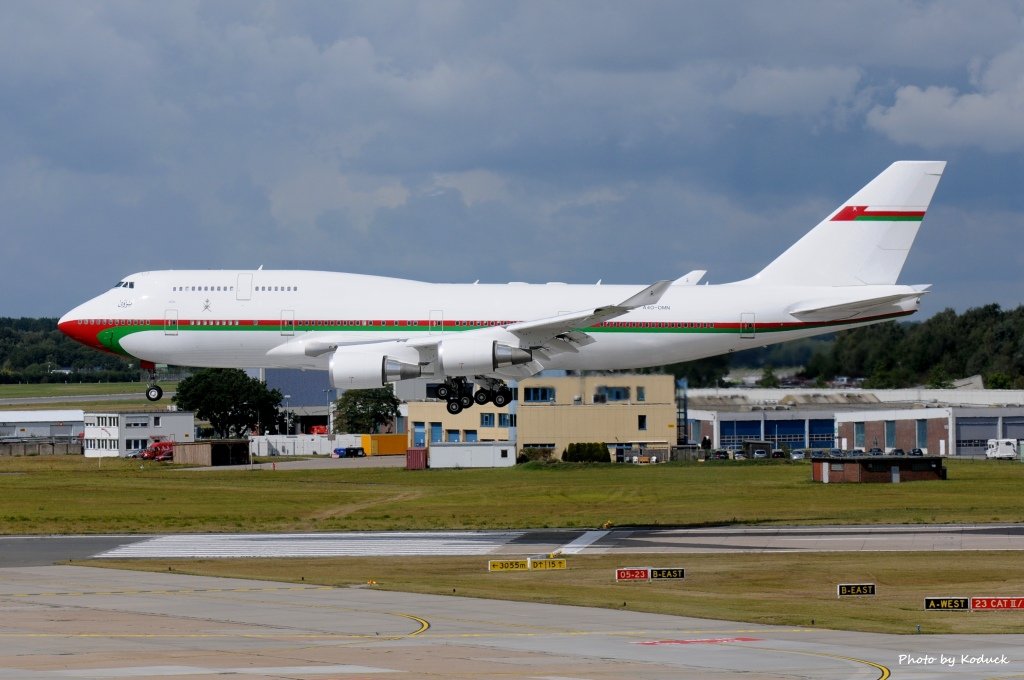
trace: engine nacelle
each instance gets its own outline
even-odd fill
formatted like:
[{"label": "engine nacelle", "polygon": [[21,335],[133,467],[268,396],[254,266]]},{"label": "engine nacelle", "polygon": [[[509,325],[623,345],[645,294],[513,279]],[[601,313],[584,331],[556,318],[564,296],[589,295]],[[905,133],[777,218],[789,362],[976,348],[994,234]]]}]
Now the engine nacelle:
[{"label": "engine nacelle", "polygon": [[422,370],[418,362],[418,354],[413,349],[406,352],[374,352],[363,349],[356,351],[347,351],[343,348],[337,348],[329,363],[330,382],[333,388],[346,389],[380,388],[388,383],[421,377]]},{"label": "engine nacelle", "polygon": [[445,338],[438,346],[438,360],[445,375],[470,375],[491,373],[499,368],[529,363],[534,358],[529,350],[509,345],[492,340],[485,340],[478,338],[454,338]]}]

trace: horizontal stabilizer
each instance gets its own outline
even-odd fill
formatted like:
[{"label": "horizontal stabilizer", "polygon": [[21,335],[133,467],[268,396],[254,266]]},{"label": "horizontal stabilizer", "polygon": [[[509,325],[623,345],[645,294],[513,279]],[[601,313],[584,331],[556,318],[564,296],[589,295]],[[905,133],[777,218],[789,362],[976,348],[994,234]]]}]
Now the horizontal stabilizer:
[{"label": "horizontal stabilizer", "polygon": [[805,301],[794,306],[788,313],[801,320],[809,322],[843,320],[872,317],[884,314],[902,311],[912,311],[916,309],[922,295],[926,293],[926,285],[911,292],[830,304],[826,301]]}]

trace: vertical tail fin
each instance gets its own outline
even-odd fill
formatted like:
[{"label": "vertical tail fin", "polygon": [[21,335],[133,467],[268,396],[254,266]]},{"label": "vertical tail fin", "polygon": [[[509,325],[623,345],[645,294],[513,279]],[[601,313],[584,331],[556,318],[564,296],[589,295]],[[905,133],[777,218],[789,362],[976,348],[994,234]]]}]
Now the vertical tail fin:
[{"label": "vertical tail fin", "polygon": [[898,161],[891,165],[759,273],[745,282],[784,285],[812,285],[835,286],[895,284],[944,169],[945,161]]}]

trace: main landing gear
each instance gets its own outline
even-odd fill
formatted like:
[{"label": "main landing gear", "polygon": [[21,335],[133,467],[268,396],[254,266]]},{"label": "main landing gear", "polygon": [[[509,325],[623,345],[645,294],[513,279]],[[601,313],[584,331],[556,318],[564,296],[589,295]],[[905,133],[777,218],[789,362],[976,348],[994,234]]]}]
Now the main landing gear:
[{"label": "main landing gear", "polygon": [[442,383],[437,385],[436,390],[437,398],[446,400],[448,413],[455,415],[470,407],[475,403],[482,406],[488,403],[492,403],[499,408],[506,406],[512,399],[512,390],[502,381],[489,378],[480,379],[485,384],[474,392],[474,385],[468,382],[465,377],[449,377]]},{"label": "main landing gear", "polygon": [[148,386],[146,392],[146,396],[149,401],[158,401],[162,398],[163,392],[162,388],[156,384],[157,377],[156,374],[156,367],[154,363],[146,361],[140,362],[142,370],[147,371],[148,377]]}]

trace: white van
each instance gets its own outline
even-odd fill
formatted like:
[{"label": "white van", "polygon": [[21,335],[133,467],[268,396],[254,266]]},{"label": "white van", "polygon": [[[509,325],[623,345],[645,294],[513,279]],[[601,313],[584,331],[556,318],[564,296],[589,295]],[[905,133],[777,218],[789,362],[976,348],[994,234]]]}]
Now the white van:
[{"label": "white van", "polygon": [[987,441],[986,458],[991,459],[1005,459],[1010,460],[1017,459],[1018,455],[1018,441],[1014,439],[990,439]]}]

